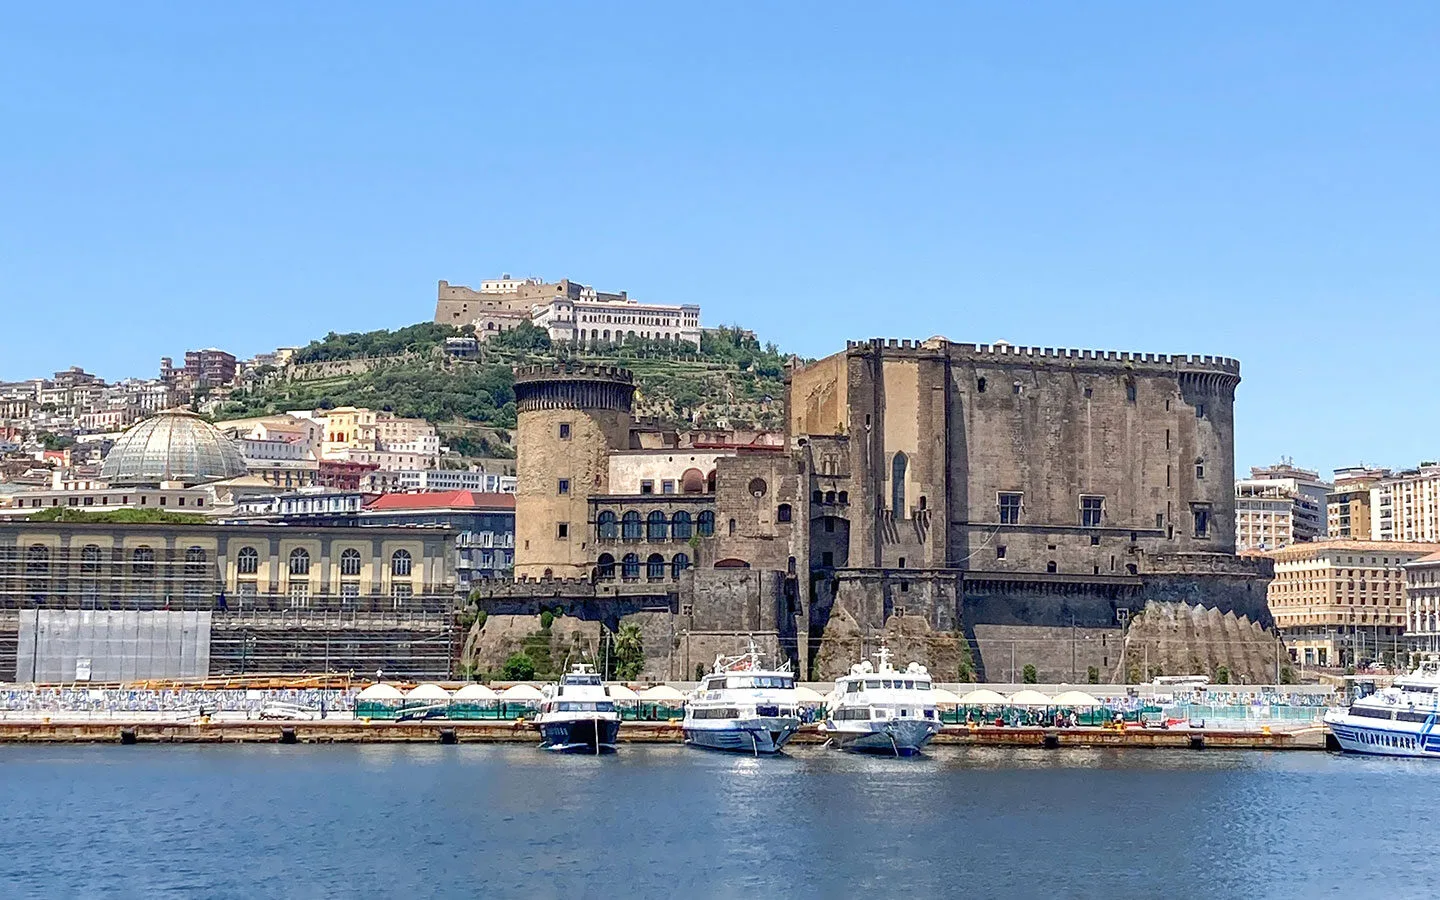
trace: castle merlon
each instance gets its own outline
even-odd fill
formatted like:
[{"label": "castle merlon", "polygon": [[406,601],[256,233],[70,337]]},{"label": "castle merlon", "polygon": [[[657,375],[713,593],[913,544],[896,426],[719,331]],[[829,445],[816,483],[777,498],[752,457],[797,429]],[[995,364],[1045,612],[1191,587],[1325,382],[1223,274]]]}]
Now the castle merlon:
[{"label": "castle merlon", "polygon": [[979,344],[888,338],[875,338],[863,341],[847,340],[847,351],[882,350],[888,355],[947,356],[953,359],[995,362],[1090,364],[1129,366],[1152,366],[1179,369],[1202,369],[1221,374],[1240,376],[1240,363],[1236,359],[1220,356],[1193,354],[1168,354],[1069,348],[1055,348],[1005,344]]}]

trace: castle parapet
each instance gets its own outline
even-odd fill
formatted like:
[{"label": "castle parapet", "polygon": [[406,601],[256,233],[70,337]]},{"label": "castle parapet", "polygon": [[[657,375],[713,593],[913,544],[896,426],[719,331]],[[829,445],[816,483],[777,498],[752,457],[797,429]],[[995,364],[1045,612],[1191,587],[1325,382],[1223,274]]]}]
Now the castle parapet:
[{"label": "castle parapet", "polygon": [[515,367],[514,387],[518,412],[527,412],[546,409],[577,409],[631,411],[635,389],[633,372],[620,367],[589,364],[556,363]]},{"label": "castle parapet", "polygon": [[938,352],[946,352],[951,359],[992,365],[1011,363],[1030,365],[1053,365],[1125,368],[1148,368],[1239,377],[1241,364],[1235,359],[1216,355],[1150,353],[1087,349],[1042,347],[1006,344],[942,343],[934,339],[926,341],[889,338],[876,338],[865,341],[847,341],[847,350],[854,352],[881,352],[887,357],[930,356]]}]

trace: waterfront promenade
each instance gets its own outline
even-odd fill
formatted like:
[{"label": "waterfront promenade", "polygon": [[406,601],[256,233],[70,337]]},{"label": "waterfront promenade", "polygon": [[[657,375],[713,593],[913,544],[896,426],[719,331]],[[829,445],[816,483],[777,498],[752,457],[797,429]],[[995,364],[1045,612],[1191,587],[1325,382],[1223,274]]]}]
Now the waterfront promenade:
[{"label": "waterfront promenade", "polygon": [[[368,722],[347,716],[313,721],[261,721],[222,717],[186,721],[112,718],[10,719],[0,721],[0,743],[47,743],[144,744],[185,743],[355,744],[360,743],[455,744],[478,743],[539,743],[534,728],[524,720],[472,722],[433,719],[420,722]],[[1076,727],[1072,728],[1020,727],[976,727],[948,725],[933,740],[935,746],[1038,748],[1083,748],[1318,750],[1326,747],[1324,729],[1313,725],[1255,730]],[[619,741],[633,744],[682,743],[678,722],[626,722],[620,730]],[[823,745],[826,738],[816,725],[806,725],[790,742],[794,745]]]},{"label": "waterfront promenade", "polygon": [[[87,686],[0,685],[0,743],[301,743],[534,743],[539,739],[527,719],[534,715],[534,701],[508,702],[500,699],[517,686],[486,692],[492,699],[475,704],[435,684],[390,691],[396,699],[387,703],[368,702],[360,686],[281,686],[257,682],[263,686],[131,685]],[[933,742],[938,746],[1034,747],[1038,748],[1087,747],[1285,749],[1320,749],[1326,745],[1319,718],[1333,694],[1314,689],[1215,686],[1181,693],[1157,686],[1091,686],[1098,705],[1072,717],[1073,709],[996,704],[973,708],[948,702],[939,707],[946,726]],[[619,738],[624,743],[679,743],[683,700],[664,705],[618,700],[626,719]],[[825,743],[817,723],[824,717],[824,701],[803,703],[808,723],[793,741],[798,746]],[[297,719],[273,718],[277,705],[299,713]],[[1013,694],[1029,686],[994,685]],[[676,684],[671,694],[679,698],[688,685]]]}]

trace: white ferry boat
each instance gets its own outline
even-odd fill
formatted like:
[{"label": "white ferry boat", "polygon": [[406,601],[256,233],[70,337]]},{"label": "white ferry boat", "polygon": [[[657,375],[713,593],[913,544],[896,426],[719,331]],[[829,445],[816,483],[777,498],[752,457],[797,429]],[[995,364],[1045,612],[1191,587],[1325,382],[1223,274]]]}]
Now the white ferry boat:
[{"label": "white ferry boat", "polygon": [[535,723],[542,736],[541,748],[558,752],[592,752],[596,754],[614,751],[621,720],[620,715],[601,678],[589,664],[577,664],[556,684],[545,686],[543,699]]},{"label": "white ferry boat", "polygon": [[777,669],[766,669],[752,641],[746,654],[734,657],[717,657],[713,671],[705,676],[687,706],[682,726],[685,742],[699,747],[762,754],[777,753],[800,727],[794,677],[787,666]]},{"label": "white ferry boat", "polygon": [[832,745],[847,750],[884,753],[905,756],[917,754],[942,728],[933,698],[931,678],[926,668],[912,661],[902,673],[891,666],[889,649],[882,646],[878,652],[878,668],[865,661],[851,666],[849,674],[837,679],[833,703],[823,728]]},{"label": "white ferry boat", "polygon": [[1372,755],[1415,757],[1440,757],[1440,686],[1440,657],[1427,657],[1415,672],[1396,678],[1392,686],[1355,701],[1348,709],[1335,709],[1326,713],[1323,720],[1344,751]]}]

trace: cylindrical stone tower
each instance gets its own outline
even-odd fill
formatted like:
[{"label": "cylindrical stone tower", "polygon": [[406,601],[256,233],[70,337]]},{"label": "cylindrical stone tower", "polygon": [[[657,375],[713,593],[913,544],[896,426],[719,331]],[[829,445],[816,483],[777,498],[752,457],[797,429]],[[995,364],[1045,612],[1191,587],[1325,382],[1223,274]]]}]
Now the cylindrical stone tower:
[{"label": "cylindrical stone tower", "polygon": [[634,389],[632,372],[616,367],[564,364],[516,368],[514,385],[517,408],[517,470],[515,577],[588,577],[593,555],[589,525],[588,498],[608,492],[608,458],[612,450],[629,449]]}]

